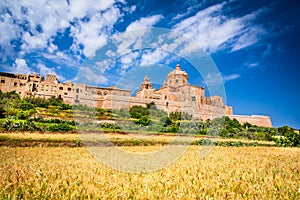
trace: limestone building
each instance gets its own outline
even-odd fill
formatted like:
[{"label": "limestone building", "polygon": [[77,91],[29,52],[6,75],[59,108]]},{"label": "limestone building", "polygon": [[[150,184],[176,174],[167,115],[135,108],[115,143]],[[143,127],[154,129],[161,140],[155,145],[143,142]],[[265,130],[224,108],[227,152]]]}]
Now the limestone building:
[{"label": "limestone building", "polygon": [[167,79],[160,89],[154,89],[148,75],[145,76],[144,80],[141,84],[140,89],[135,96],[131,96],[131,91],[112,87],[107,88],[90,86],[83,84],[73,83],[70,81],[62,83],[57,79],[56,75],[47,74],[45,78],[37,74],[13,74],[0,72],[0,91],[5,92],[16,91],[21,97],[28,96],[35,96],[47,98],[54,96],[62,99],[65,103],[72,104],[81,104],[103,108],[117,109],[126,108],[136,105],[144,106],[148,103],[154,102],[158,109],[166,110],[169,113],[175,111],[187,112],[193,115],[194,120],[202,120],[211,119],[222,116],[228,116],[231,118],[235,118],[242,123],[248,122],[260,126],[272,127],[270,117],[253,115],[251,116],[245,116],[233,115],[231,106],[224,105],[222,97],[218,96],[205,97],[205,88],[188,84],[188,74],[177,65],[175,69],[169,73]]}]

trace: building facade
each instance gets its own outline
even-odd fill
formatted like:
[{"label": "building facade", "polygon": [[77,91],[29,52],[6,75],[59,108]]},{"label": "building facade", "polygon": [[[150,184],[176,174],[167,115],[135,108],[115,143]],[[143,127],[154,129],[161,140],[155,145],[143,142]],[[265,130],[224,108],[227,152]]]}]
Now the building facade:
[{"label": "building facade", "polygon": [[269,117],[255,115],[247,116],[233,115],[232,107],[224,104],[222,97],[218,96],[205,97],[205,88],[188,84],[188,75],[185,71],[181,70],[180,65],[176,65],[176,69],[169,73],[167,78],[160,89],[154,89],[147,74],[141,84],[140,90],[136,92],[136,96],[131,96],[131,91],[117,88],[112,86],[108,88],[89,86],[85,84],[72,83],[71,81],[62,84],[55,75],[47,74],[45,78],[37,74],[32,74],[28,75],[22,74],[13,74],[0,72],[0,91],[5,92],[16,91],[21,97],[30,96],[35,96],[47,98],[54,96],[61,99],[68,104],[80,104],[109,109],[114,109],[129,108],[135,105],[145,106],[148,103],[154,102],[158,109],[166,110],[168,113],[176,111],[186,112],[192,114],[195,120],[201,120],[212,119],[217,117],[226,116],[237,119],[242,123],[248,122],[255,125],[269,127],[273,126]]}]

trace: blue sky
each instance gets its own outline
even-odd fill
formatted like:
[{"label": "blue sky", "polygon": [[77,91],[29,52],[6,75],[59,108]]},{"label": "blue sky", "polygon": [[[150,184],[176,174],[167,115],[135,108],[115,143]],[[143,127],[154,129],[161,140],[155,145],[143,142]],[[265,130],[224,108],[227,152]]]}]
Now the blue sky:
[{"label": "blue sky", "polygon": [[[15,1],[5,1],[0,1],[0,71],[19,73],[38,73],[44,75],[48,73],[56,73],[61,81],[73,80],[79,82],[83,75],[87,81],[96,80],[98,85],[105,86],[115,85],[119,82],[124,86],[124,73],[128,76],[149,72],[150,79],[161,83],[167,73],[175,67],[176,63],[180,63],[183,69],[189,73],[191,84],[207,87],[218,79],[222,78],[226,93],[226,103],[232,106],[235,114],[249,115],[254,114],[269,115],[275,127],[287,125],[300,129],[300,91],[299,64],[300,26],[299,15],[300,3],[296,1],[277,0],[273,1],[253,1],[249,0],[215,1],[177,0],[163,1],[154,0],[150,1],[110,0],[100,1],[96,0],[38,1],[34,2],[25,0]],[[140,48],[138,39],[147,33],[141,28],[164,28],[191,40],[182,51],[171,52],[172,44],[179,48],[178,40],[165,42],[168,46],[168,51],[164,51],[164,46],[157,48]],[[215,64],[220,73],[219,75],[209,74],[204,75],[197,73],[189,61],[178,52],[196,53],[193,44],[199,45]],[[118,40],[120,45],[117,49],[109,51],[110,40]],[[136,47],[129,47],[124,41],[124,37],[126,41],[135,40]],[[102,55],[116,55],[113,62],[109,62]],[[139,84],[143,77],[135,76]],[[82,68],[93,64],[92,69]],[[100,49],[105,45],[105,52]],[[144,67],[141,73],[140,67]]]}]

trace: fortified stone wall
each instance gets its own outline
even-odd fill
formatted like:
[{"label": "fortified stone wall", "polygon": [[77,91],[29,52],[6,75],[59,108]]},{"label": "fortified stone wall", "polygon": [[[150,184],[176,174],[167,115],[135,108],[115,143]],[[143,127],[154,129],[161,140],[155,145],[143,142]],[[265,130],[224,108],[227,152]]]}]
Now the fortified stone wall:
[{"label": "fortified stone wall", "polygon": [[159,89],[152,88],[152,84],[149,79],[148,75],[146,75],[140,89],[136,94],[136,97],[131,96],[130,90],[125,90],[114,87],[105,88],[101,87],[88,86],[84,84],[73,83],[69,81],[65,83],[60,83],[56,76],[48,73],[45,80],[41,75],[33,74],[28,75],[4,73],[0,72],[0,91],[5,92],[16,91],[21,97],[30,96],[35,96],[47,98],[54,96],[61,99],[68,104],[80,104],[108,109],[114,109],[129,108],[133,106],[145,106],[149,103],[154,102],[158,109],[164,110],[168,113],[178,111],[183,112],[187,112],[193,115],[193,120],[202,120],[211,119],[227,115],[231,118],[235,118],[242,124],[246,122],[256,125],[270,127],[272,126],[270,117],[266,116],[243,116],[233,115],[232,107],[224,105],[222,97],[218,96],[205,97],[205,88],[188,84],[188,74],[180,69],[178,64],[175,70],[169,73],[168,80],[164,81],[163,86]]},{"label": "fortified stone wall", "polygon": [[270,118],[269,116],[253,115],[249,116],[235,115],[227,115],[232,119],[237,119],[241,124],[245,124],[243,123],[247,122],[254,125],[266,127],[272,127],[272,123]]}]

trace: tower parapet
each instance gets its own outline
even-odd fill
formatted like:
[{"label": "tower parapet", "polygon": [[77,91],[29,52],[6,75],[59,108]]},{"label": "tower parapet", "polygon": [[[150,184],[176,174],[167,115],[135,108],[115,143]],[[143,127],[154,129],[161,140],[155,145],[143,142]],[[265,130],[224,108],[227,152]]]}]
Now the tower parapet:
[{"label": "tower parapet", "polygon": [[56,75],[54,74],[46,74],[46,80],[44,81],[48,81],[47,82],[56,84],[59,83],[59,80],[58,80]]},{"label": "tower parapet", "polygon": [[141,87],[140,90],[147,89],[152,89],[152,84],[149,79],[148,74],[146,74],[146,77],[145,75],[144,80],[142,84],[141,83]]}]

